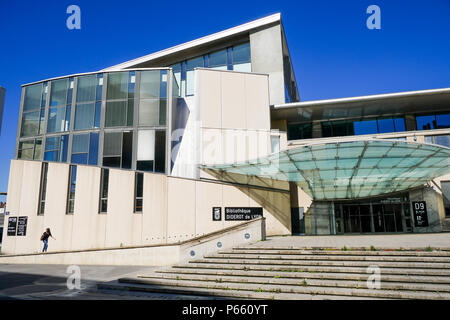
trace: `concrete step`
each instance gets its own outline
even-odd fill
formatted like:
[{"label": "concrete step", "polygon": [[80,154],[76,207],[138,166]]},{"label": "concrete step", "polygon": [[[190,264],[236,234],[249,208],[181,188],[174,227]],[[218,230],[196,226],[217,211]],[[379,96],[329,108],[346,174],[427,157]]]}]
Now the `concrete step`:
[{"label": "concrete step", "polygon": [[349,296],[329,295],[304,294],[292,293],[265,292],[261,291],[239,290],[220,289],[187,287],[179,287],[171,285],[158,285],[131,283],[116,282],[104,283],[97,284],[97,289],[100,291],[106,290],[106,293],[111,293],[115,291],[127,291],[155,293],[168,293],[172,294],[204,296],[232,299],[252,299],[275,300],[341,300],[352,299],[365,300],[382,299],[380,298],[354,297]]},{"label": "concrete step", "polygon": [[450,252],[446,251],[434,251],[430,252],[424,251],[390,250],[373,251],[347,250],[307,250],[299,248],[295,249],[269,249],[250,247],[246,248],[238,247],[231,250],[224,250],[218,251],[218,253],[225,254],[272,254],[279,255],[279,254],[286,255],[309,255],[354,256],[398,256],[421,257],[450,257]]},{"label": "concrete step", "polygon": [[442,252],[440,253],[450,252],[450,246],[447,247],[431,248],[426,246],[422,247],[409,247],[405,248],[397,247],[375,247],[375,251],[372,251],[370,247],[346,247],[347,250],[342,250],[342,248],[332,247],[319,247],[297,246],[276,246],[268,245],[264,244],[263,246],[257,245],[251,244],[253,245],[245,245],[233,248],[233,249],[254,250],[296,250],[319,251],[326,252],[331,251],[335,251],[352,252],[356,251],[369,252],[416,252],[431,253]]},{"label": "concrete step", "polygon": [[[280,276],[276,276],[271,278],[265,277],[229,276],[216,276],[201,274],[177,274],[157,273],[155,274],[151,274],[138,276],[138,278],[147,279],[165,279],[184,280],[207,281],[219,283],[243,283],[265,284],[282,285],[301,286],[305,285],[321,287],[358,288],[368,288],[366,281],[360,281],[337,279],[285,278]],[[387,282],[382,280],[380,284],[380,289],[391,290],[419,291],[442,292],[450,293],[450,285],[446,284],[434,284],[395,282]]]},{"label": "concrete step", "polygon": [[253,257],[248,257],[243,259],[239,258],[230,258],[217,256],[219,257],[197,259],[190,262],[195,263],[222,264],[261,265],[274,265],[296,266],[300,267],[305,266],[325,266],[348,267],[366,267],[373,266],[394,268],[419,269],[450,270],[450,264],[446,263],[438,263],[408,262],[371,261],[342,261],[320,260],[303,260],[299,259],[295,260],[283,260],[278,258],[268,259]]},{"label": "concrete step", "polygon": [[205,258],[235,259],[266,259],[289,260],[338,261],[374,261],[397,262],[414,262],[437,263],[447,263],[450,267],[450,257],[437,257],[397,256],[380,256],[376,255],[370,256],[356,255],[358,256],[348,255],[335,255],[317,254],[313,255],[293,254],[267,254],[253,253],[219,252],[221,253],[205,255]]},{"label": "concrete step", "polygon": [[[303,266],[259,264],[249,264],[245,265],[241,264],[206,263],[192,263],[174,265],[173,268],[187,269],[185,268],[194,269],[205,269],[228,270],[259,271],[269,271],[292,272],[330,273],[362,274],[367,274],[367,268],[361,267],[351,267],[329,266]],[[429,269],[399,268],[380,267],[382,275],[394,275],[417,276],[450,276],[450,270]]]},{"label": "concrete step", "polygon": [[[366,273],[334,273],[328,272],[320,273],[303,271],[299,272],[268,271],[262,270],[247,271],[241,270],[212,269],[204,268],[178,268],[172,268],[157,270],[155,270],[155,273],[182,275],[196,274],[200,275],[221,276],[263,277],[270,278],[297,279],[317,279],[340,280],[366,281],[370,275]],[[423,276],[417,275],[411,276],[400,274],[402,275],[387,275],[383,273],[382,276],[382,282],[397,282],[412,283],[435,284],[445,284],[450,285],[450,276]]]},{"label": "concrete step", "polygon": [[444,292],[413,291],[399,290],[353,288],[331,287],[326,287],[309,285],[307,281],[303,285],[299,285],[254,283],[241,283],[223,282],[219,283],[201,280],[185,280],[154,278],[156,279],[128,278],[122,278],[118,281],[122,283],[146,285],[159,286],[171,286],[187,288],[218,289],[227,291],[230,290],[237,291],[241,290],[259,292],[287,293],[302,294],[327,295],[369,298],[402,299],[428,299],[435,300],[450,299],[450,293]]}]

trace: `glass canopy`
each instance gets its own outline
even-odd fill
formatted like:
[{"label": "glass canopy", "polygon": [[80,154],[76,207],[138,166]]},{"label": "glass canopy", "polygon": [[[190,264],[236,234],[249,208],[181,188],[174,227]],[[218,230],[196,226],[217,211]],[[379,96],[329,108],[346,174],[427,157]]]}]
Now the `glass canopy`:
[{"label": "glass canopy", "polygon": [[224,172],[294,182],[315,200],[350,199],[369,197],[401,191],[420,186],[437,177],[450,173],[450,149],[438,145],[389,140],[351,141],[304,145],[269,155],[265,157],[243,163],[227,164],[210,166],[205,165],[201,168],[219,173]]}]

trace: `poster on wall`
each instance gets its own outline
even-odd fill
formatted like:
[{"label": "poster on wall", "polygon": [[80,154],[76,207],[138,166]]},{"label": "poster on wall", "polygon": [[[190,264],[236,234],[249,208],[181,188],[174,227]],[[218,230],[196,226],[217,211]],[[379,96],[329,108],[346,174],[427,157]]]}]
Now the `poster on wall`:
[{"label": "poster on wall", "polygon": [[229,208],[225,208],[225,220],[228,221],[245,221],[255,219],[263,216],[263,208],[261,207],[227,207]]},{"label": "poster on wall", "polygon": [[17,236],[26,236],[27,226],[27,218],[29,217],[23,216],[18,218],[17,232]]},{"label": "poster on wall", "polygon": [[17,217],[9,217],[8,219],[8,223],[7,236],[14,236],[16,235],[17,223]]},{"label": "poster on wall", "polygon": [[416,202],[412,202],[414,215],[415,227],[428,227],[428,218],[427,214],[426,201],[414,201]]}]

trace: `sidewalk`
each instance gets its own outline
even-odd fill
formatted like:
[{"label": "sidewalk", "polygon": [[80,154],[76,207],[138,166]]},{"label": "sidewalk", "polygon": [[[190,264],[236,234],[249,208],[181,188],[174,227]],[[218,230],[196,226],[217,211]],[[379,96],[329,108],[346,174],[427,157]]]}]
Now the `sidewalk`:
[{"label": "sidewalk", "polygon": [[450,233],[432,233],[428,234],[387,234],[365,235],[354,235],[310,236],[286,236],[268,237],[266,241],[260,241],[251,245],[257,247],[312,247],[335,248],[341,248],[345,246],[348,248],[357,247],[362,247],[369,248],[373,245],[375,248],[408,249],[414,249],[418,248],[423,249],[430,247],[436,249],[446,249],[450,250]]}]

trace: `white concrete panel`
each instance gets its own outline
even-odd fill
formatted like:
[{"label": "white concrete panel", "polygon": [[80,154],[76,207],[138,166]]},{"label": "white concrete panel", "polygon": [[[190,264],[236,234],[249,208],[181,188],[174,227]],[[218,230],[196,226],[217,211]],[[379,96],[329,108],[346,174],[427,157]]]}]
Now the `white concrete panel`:
[{"label": "white concrete panel", "polygon": [[167,177],[163,175],[144,173],[144,197],[142,231],[142,244],[156,244],[167,243],[167,216],[168,212],[167,203]]},{"label": "white concrete panel", "polygon": [[130,245],[132,242],[132,234],[133,230],[132,223],[132,217],[134,209],[134,190],[135,174],[133,171],[129,171],[114,169],[110,169],[109,174],[108,210],[107,216],[106,235],[105,247],[117,247]]},{"label": "white concrete panel", "polygon": [[257,129],[270,130],[270,114],[269,97],[268,76],[245,74],[245,84],[246,94],[245,96],[247,129]]},{"label": "white concrete panel", "polygon": [[182,241],[195,237],[195,222],[196,194],[195,181],[193,180],[174,178],[168,177],[168,234],[167,236],[168,242]]},{"label": "white concrete panel", "polygon": [[222,101],[222,128],[239,129],[246,129],[246,113],[245,98],[246,94],[245,81],[245,74],[226,72],[221,73],[222,87],[222,91],[221,95]]},{"label": "white concrete panel", "polygon": [[223,199],[222,198],[222,185],[217,183],[211,183],[199,181],[196,181],[196,236],[200,236],[209,233],[222,229],[224,225],[223,221],[224,219],[224,209],[222,208],[222,221],[213,221],[212,216],[212,207],[222,207]]}]

